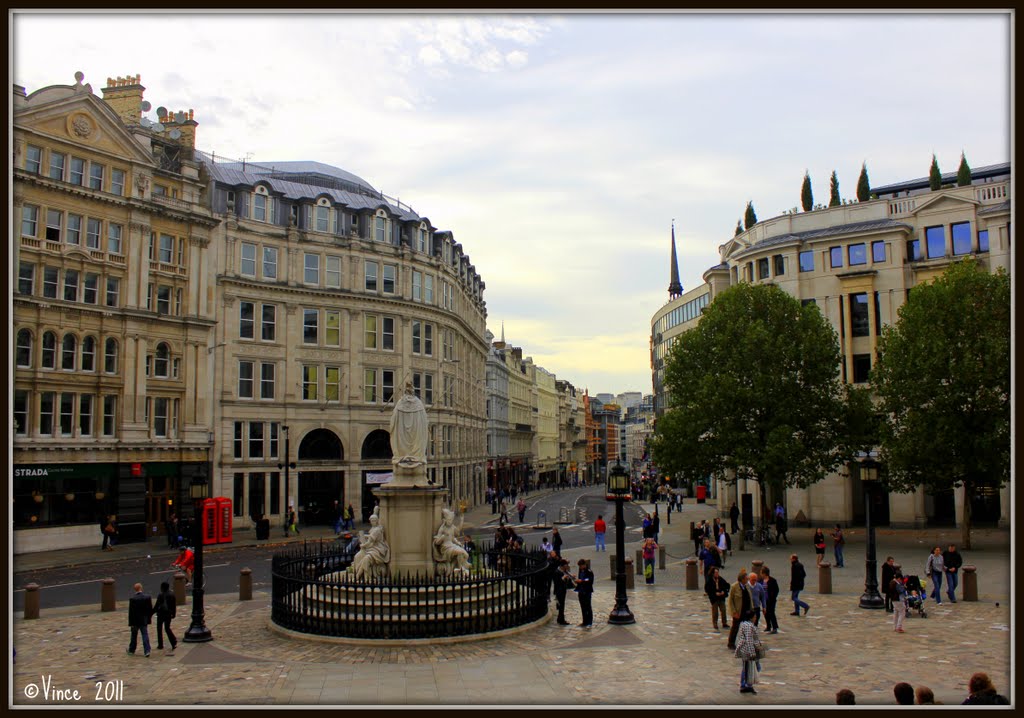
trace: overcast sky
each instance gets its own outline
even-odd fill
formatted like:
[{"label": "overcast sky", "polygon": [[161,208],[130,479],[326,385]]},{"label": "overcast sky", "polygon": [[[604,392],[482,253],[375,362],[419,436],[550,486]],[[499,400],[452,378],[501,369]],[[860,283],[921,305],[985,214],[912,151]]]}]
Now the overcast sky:
[{"label": "overcast sky", "polygon": [[853,197],[862,161],[874,186],[925,176],[934,151],[942,171],[955,171],[962,149],[973,167],[1010,161],[1010,31],[1008,14],[740,14],[400,15],[307,14],[159,15],[25,13],[14,16],[11,81],[33,91],[51,84],[72,84],[79,69],[98,96],[108,77],[140,74],[152,107],[195,108],[198,147],[221,157],[256,161],[315,160],[349,170],[456,235],[485,281],[489,330],[524,350],[536,363],[589,392],[652,391],[649,355],[650,316],[668,299],[670,225],[675,220],[682,285],[688,292],[719,259],[718,247],[731,237],[749,199],[762,221],[798,205],[804,170],[810,171],[816,201],[827,201],[830,172],[837,170],[842,197]]}]

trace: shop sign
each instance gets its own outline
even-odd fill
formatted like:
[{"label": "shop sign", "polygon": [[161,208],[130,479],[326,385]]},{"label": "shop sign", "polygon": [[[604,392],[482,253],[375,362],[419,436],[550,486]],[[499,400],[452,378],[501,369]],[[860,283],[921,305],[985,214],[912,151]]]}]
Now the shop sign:
[{"label": "shop sign", "polygon": [[366,478],[366,483],[369,485],[375,485],[389,483],[393,478],[393,472],[377,472],[375,473],[367,473]]},{"label": "shop sign", "polygon": [[84,463],[80,464],[40,465],[17,465],[13,467],[13,478],[18,479],[30,478],[51,479],[80,478],[97,478],[109,476],[113,472],[115,465],[104,463]]}]

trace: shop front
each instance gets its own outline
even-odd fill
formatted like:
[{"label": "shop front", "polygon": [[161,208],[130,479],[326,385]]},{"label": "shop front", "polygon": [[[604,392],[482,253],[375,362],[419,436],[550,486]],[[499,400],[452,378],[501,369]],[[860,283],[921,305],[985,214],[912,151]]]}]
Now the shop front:
[{"label": "shop front", "polygon": [[118,497],[117,464],[103,463],[83,463],[79,464],[16,464],[13,468],[12,486],[13,502],[13,522],[15,533],[15,553],[22,553],[101,544],[100,524],[108,514],[116,512]]}]

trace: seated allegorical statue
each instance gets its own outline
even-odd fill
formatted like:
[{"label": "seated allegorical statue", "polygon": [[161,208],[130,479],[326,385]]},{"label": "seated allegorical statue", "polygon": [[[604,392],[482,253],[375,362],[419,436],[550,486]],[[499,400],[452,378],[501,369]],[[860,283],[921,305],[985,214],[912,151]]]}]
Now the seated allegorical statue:
[{"label": "seated allegorical statue", "polygon": [[456,537],[461,533],[454,523],[454,512],[447,508],[442,508],[442,522],[433,539],[433,557],[438,575],[449,575],[456,571],[469,572],[469,559],[468,552],[458,541]]},{"label": "seated allegorical statue", "polygon": [[353,574],[357,579],[368,578],[375,578],[388,575],[391,556],[390,549],[386,539],[384,528],[380,523],[379,508],[377,505],[370,517],[371,528],[360,535],[360,547],[354,558],[351,566]]}]

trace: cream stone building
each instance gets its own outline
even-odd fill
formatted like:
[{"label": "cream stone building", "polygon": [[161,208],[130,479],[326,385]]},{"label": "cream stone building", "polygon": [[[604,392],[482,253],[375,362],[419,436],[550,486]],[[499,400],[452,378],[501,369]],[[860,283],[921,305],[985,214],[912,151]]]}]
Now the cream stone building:
[{"label": "cream stone building", "polygon": [[[814,302],[837,331],[843,360],[837,369],[844,381],[863,385],[875,360],[880,329],[896,321],[898,311],[915,285],[931,280],[960,258],[975,257],[993,273],[1000,268],[1010,271],[1010,207],[1011,167],[1005,164],[973,169],[971,186],[955,187],[955,172],[943,176],[943,188],[931,192],[926,178],[871,189],[877,199],[807,212],[792,211],[759,223],[719,247],[721,262],[704,273],[705,284],[684,294],[679,284],[673,235],[670,301],[652,316],[651,356],[657,415],[663,414],[670,402],[663,383],[665,354],[679,335],[696,325],[702,310],[716,295],[737,282],[774,283],[805,303]],[[856,463],[806,489],[787,489],[785,501],[789,515],[820,525],[864,522],[864,487]],[[873,520],[883,525],[916,527],[961,521],[964,499],[962,489],[934,495],[920,489],[912,493],[885,495]],[[1010,500],[1009,488],[973,497],[974,520],[1009,524]],[[729,506],[741,493],[752,493],[754,506],[760,505],[755,483],[714,482],[711,495],[720,497],[719,506]]]},{"label": "cream stone building", "polygon": [[559,397],[555,383],[555,375],[542,367],[533,366],[533,374],[535,378],[537,402],[537,471],[539,480],[543,483],[558,483],[561,478],[559,471],[560,456],[559,451]]}]

